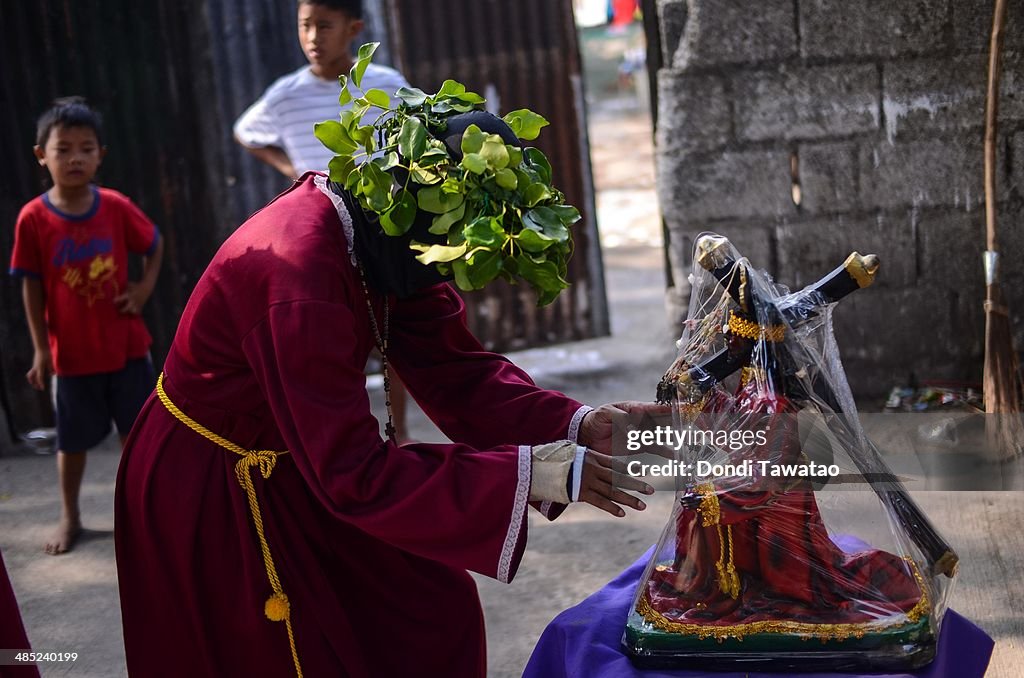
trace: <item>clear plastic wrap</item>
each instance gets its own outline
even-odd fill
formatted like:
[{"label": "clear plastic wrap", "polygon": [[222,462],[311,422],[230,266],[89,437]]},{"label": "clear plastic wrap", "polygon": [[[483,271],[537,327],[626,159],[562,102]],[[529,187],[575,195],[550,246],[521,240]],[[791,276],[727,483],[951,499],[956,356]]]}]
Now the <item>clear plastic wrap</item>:
[{"label": "clear plastic wrap", "polygon": [[958,558],[910,498],[861,429],[832,333],[831,312],[841,297],[873,282],[878,257],[854,255],[819,282],[793,294],[750,266],[725,238],[706,233],[696,241],[690,305],[677,359],[659,386],[659,399],[673,404],[672,429],[686,443],[673,452],[677,476],[675,508],[640,581],[622,641],[636,663],[664,666],[695,666],[719,670],[753,668],[776,670],[897,670],[922,666],[933,658],[938,632]]}]

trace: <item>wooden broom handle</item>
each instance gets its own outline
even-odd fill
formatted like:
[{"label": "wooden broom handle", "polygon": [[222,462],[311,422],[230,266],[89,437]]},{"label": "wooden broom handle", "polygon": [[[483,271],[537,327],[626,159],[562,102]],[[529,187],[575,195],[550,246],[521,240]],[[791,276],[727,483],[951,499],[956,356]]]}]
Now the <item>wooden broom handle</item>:
[{"label": "wooden broom handle", "polygon": [[997,252],[996,223],[996,138],[1003,29],[1006,12],[1006,0],[995,0],[990,46],[986,107],[984,149],[984,186],[986,205],[986,224],[987,250]]}]

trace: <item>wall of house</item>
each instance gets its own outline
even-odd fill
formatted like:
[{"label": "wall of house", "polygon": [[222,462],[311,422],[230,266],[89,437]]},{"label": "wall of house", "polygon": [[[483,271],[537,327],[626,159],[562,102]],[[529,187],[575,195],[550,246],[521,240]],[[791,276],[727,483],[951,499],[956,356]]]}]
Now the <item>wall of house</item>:
[{"label": "wall of house", "polygon": [[[660,199],[669,234],[668,252],[674,285],[669,294],[675,317],[685,315],[692,243],[697,234],[708,229],[728,236],[752,262],[792,288],[809,284],[839,264],[852,251],[879,253],[883,264],[875,285],[846,299],[835,312],[836,333],[854,392],[872,396],[910,378],[981,381],[984,331],[982,251],[984,247],[983,145],[988,46],[993,3],[979,0],[763,0],[755,4],[723,0],[657,0],[661,66],[657,73],[657,151]],[[1022,21],[1011,4],[1005,38],[998,146],[998,196],[1003,288],[1010,304],[1018,347],[1024,346],[1024,195],[1024,77],[1021,73]]]}]

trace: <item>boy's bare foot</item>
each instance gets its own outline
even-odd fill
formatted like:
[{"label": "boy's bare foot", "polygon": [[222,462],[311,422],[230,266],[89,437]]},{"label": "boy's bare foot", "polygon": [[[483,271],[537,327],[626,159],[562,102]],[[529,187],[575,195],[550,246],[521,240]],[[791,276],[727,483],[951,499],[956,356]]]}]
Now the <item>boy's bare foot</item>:
[{"label": "boy's bare foot", "polygon": [[73,547],[78,538],[82,532],[82,527],[81,522],[62,519],[50,540],[46,544],[44,549],[47,554],[52,555],[57,555],[69,552]]}]

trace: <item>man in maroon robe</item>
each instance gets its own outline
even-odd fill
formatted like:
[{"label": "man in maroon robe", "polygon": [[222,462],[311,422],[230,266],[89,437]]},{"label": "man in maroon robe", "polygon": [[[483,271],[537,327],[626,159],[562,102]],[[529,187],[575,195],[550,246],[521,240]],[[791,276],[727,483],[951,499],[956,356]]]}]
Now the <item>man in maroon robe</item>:
[{"label": "man in maroon robe", "polygon": [[[9,652],[16,651],[30,652],[31,648],[26,635],[15,594],[9,580],[4,561],[0,552],[0,648]],[[38,678],[39,673],[35,664],[28,665],[8,666],[0,664],[0,678]]]},{"label": "man in maroon robe", "polygon": [[[563,509],[567,482],[580,481],[579,498],[621,516],[620,504],[642,509],[642,502],[612,486],[615,461],[593,450],[611,452],[611,416],[632,405],[608,406],[593,410],[559,393],[542,390],[507,359],[485,351],[467,330],[462,301],[447,284],[435,284],[406,295],[385,295],[363,281],[354,247],[353,216],[322,175],[308,174],[255,215],[225,242],[194,290],[165,363],[160,395],[149,398],[126,445],[116,491],[116,546],[128,672],[148,676],[252,675],[363,676],[484,676],[486,671],[483,620],[475,585],[467,569],[508,583],[515,574],[526,544],[528,501],[552,519]],[[387,356],[423,410],[455,444],[396,444],[381,438],[365,389],[364,367],[377,333],[388,332]],[[584,462],[576,479],[564,461],[550,467],[536,447],[564,439]],[[250,450],[284,451],[253,456],[248,470],[222,441]],[[652,492],[641,482],[616,475],[618,487]],[[251,498],[243,488],[248,472],[254,480]],[[383,331],[386,296],[391,316]]]}]

